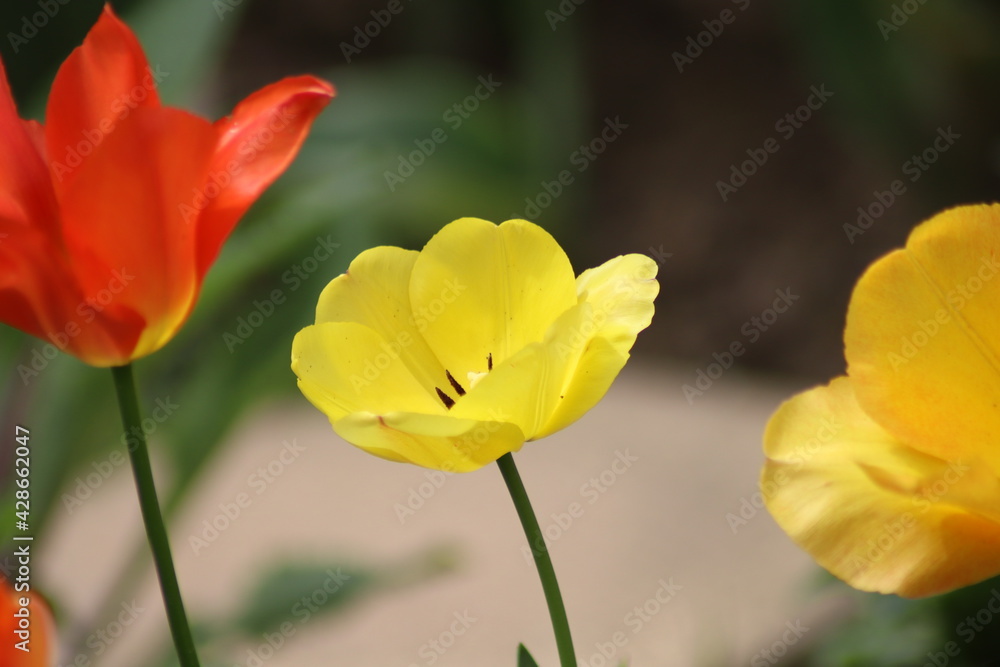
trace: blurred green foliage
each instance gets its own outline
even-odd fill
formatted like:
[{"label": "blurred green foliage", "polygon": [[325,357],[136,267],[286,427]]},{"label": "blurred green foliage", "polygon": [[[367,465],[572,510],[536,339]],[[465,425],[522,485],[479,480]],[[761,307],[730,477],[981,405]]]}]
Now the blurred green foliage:
[{"label": "blurred green foliage", "polygon": [[826,594],[835,592],[851,602],[852,612],[840,622],[824,629],[823,633],[803,645],[803,650],[782,660],[789,667],[916,667],[922,665],[941,667],[983,667],[995,665],[1000,652],[1000,577],[946,594],[917,600],[909,600],[890,595],[869,594],[853,590],[829,575],[824,575],[820,591]]},{"label": "blurred green foliage", "polygon": [[[839,122],[853,147],[874,159],[907,155],[923,149],[939,125],[952,125],[965,136],[995,135],[997,104],[991,85],[1000,69],[1000,17],[994,4],[977,0],[938,2],[890,0],[820,0],[812,2],[782,2],[782,17],[790,41],[801,54],[801,69],[812,77],[819,76],[838,97]],[[935,176],[936,189],[947,196],[943,206],[966,200],[975,201],[994,188],[996,173],[993,151],[978,145],[958,145],[961,158],[954,159],[950,168]]]}]

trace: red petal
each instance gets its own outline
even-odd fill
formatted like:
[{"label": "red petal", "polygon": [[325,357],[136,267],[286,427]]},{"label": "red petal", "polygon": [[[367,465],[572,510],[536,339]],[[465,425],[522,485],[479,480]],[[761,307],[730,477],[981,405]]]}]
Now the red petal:
[{"label": "red petal", "polygon": [[65,261],[65,254],[46,233],[36,227],[20,225],[5,225],[0,219],[0,229],[5,229],[0,238],[0,321],[40,338],[49,338],[49,334],[62,329],[66,319],[81,298],[73,277]]},{"label": "red petal", "polygon": [[129,28],[117,18],[107,4],[99,19],[78,48],[74,50],[60,68],[53,84],[46,111],[46,127],[47,151],[56,188],[60,193],[73,177],[80,162],[95,150],[123,121],[140,108],[158,107],[160,103],[156,89],[158,73],[151,71],[140,44]]},{"label": "red petal", "polygon": [[57,229],[55,202],[47,167],[33,135],[37,130],[37,124],[25,123],[19,116],[9,88],[4,67],[0,61],[0,160],[0,233],[11,234],[10,225],[39,225],[52,230]]},{"label": "red petal", "polygon": [[198,268],[201,275],[207,271],[235,224],[268,186],[286,169],[297,153],[314,119],[334,95],[334,88],[326,82],[311,76],[291,77],[267,86],[251,95],[239,104],[230,117],[218,121],[215,125],[218,135],[216,150],[203,190],[204,197],[193,207],[200,211]]},{"label": "red petal", "polygon": [[[32,592],[17,592],[6,578],[0,573],[0,634],[4,638],[0,646],[0,665],[7,667],[49,667],[56,664],[57,656],[57,639],[54,619],[48,606],[39,594]],[[27,611],[31,620],[31,631],[28,645],[29,651],[22,651],[14,645],[23,640],[15,634],[20,619],[14,615],[24,609],[21,604],[24,600],[28,601]]]},{"label": "red petal", "polygon": [[61,236],[55,199],[39,140],[41,126],[33,121],[26,122],[20,119],[7,82],[4,68],[0,62],[0,186],[0,321],[37,336],[43,336],[57,325],[63,306],[73,307],[72,284],[65,266],[59,264],[62,253]]},{"label": "red petal", "polygon": [[[66,241],[77,280],[96,315],[94,320],[124,346],[140,346],[126,350],[130,359],[150,353],[167,342],[185,320],[194,303],[201,282],[195,270],[195,223],[184,219],[182,206],[191,200],[202,181],[215,144],[215,131],[209,122],[175,108],[138,109],[128,123],[122,124],[78,169],[62,200]],[[86,357],[86,349],[76,354],[94,365],[105,365]]]}]

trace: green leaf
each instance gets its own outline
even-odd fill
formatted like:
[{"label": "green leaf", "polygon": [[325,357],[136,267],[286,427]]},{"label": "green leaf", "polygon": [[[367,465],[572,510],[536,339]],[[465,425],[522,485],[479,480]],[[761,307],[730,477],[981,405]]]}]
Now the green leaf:
[{"label": "green leaf", "polygon": [[303,624],[317,615],[324,615],[341,609],[359,594],[370,590],[377,578],[369,571],[349,568],[339,565],[317,565],[285,564],[266,573],[254,591],[243,604],[241,616],[236,620],[236,628],[245,635],[255,637],[263,633],[275,631],[286,623]]},{"label": "green leaf", "polygon": [[538,663],[534,659],[523,644],[520,644],[518,648],[518,658],[517,667],[538,667]]}]

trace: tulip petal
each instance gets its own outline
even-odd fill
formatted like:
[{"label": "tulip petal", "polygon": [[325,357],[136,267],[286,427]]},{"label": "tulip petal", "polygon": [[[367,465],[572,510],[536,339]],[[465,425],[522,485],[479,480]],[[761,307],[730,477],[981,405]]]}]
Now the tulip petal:
[{"label": "tulip petal", "polygon": [[16,227],[33,227],[54,234],[58,229],[58,214],[54,192],[49,181],[49,172],[37,142],[38,124],[21,121],[9,87],[4,67],[0,61],[0,137],[4,138],[0,152],[0,217],[0,233],[7,234],[0,241],[17,232]]},{"label": "tulip petal", "polygon": [[514,424],[486,420],[460,419],[450,415],[440,415],[393,412],[377,415],[366,411],[353,414],[332,423],[334,430],[347,441],[370,453],[390,460],[409,463],[449,472],[466,472],[475,470],[498,459],[502,455],[519,450],[526,438]]},{"label": "tulip petal", "polygon": [[76,178],[77,167],[127,120],[138,109],[158,108],[160,104],[156,88],[157,76],[149,67],[148,61],[136,36],[114,13],[109,5],[105,5],[101,15],[80,46],[73,51],[60,68],[53,83],[46,109],[46,143],[54,184],[59,192]]},{"label": "tulip petal", "polygon": [[448,224],[428,242],[416,260],[410,281],[410,298],[414,317],[426,324],[423,334],[433,352],[455,378],[466,378],[469,372],[487,372],[489,356],[496,366],[530,344],[542,341],[552,322],[577,303],[573,270],[568,259],[556,241],[540,227],[522,220],[510,220],[498,226],[481,219],[464,218]]},{"label": "tulip petal", "polygon": [[355,322],[369,327],[382,337],[402,360],[429,395],[434,395],[436,387],[448,387],[449,383],[444,368],[427,345],[411,312],[408,292],[410,277],[418,252],[387,246],[383,246],[364,251],[352,261],[347,272],[331,281],[321,294],[317,306],[316,323],[331,322]]},{"label": "tulip petal", "polygon": [[941,213],[913,230],[904,249],[895,251],[873,264],[860,280],[851,299],[845,334],[848,374],[855,380],[859,403],[881,426],[912,446],[940,458],[981,457],[1000,475],[1000,448],[995,446],[1000,427],[1000,284],[1000,256],[1000,205],[957,208]]},{"label": "tulip petal", "polygon": [[629,358],[631,349],[639,332],[650,325],[654,310],[653,302],[659,291],[659,285],[655,278],[658,268],[655,261],[645,255],[632,254],[614,258],[600,266],[583,272],[577,279],[577,288],[581,302],[589,303],[594,309],[594,325],[590,339],[582,349],[573,369],[566,375],[566,383],[559,393],[562,397],[547,422],[533,437],[540,438],[562,429],[577,420],[601,400]]},{"label": "tulip petal", "polygon": [[[74,311],[78,304],[83,303],[81,296],[72,289],[74,278],[46,237],[37,230],[19,226],[0,241],[0,321],[44,340],[54,340],[60,347],[57,334],[65,334],[65,327],[77,316]],[[109,342],[99,347],[112,353],[117,347]]]},{"label": "tulip petal", "polygon": [[334,423],[351,413],[362,412],[378,414],[406,411],[431,414],[445,414],[447,408],[419,383],[406,364],[382,336],[369,327],[353,322],[327,322],[303,328],[294,338],[292,349],[292,369],[299,379],[298,384],[303,394]]},{"label": "tulip petal", "polygon": [[57,204],[44,159],[43,129],[37,122],[20,120],[11,94],[2,62],[0,62],[0,136],[4,137],[0,151],[0,267],[0,321],[43,339],[57,332],[61,333],[66,321],[65,313],[72,311],[80,301],[80,295],[65,287],[73,283],[71,272],[62,259],[64,252]]},{"label": "tulip petal", "polygon": [[[193,306],[200,283],[194,269],[194,225],[185,223],[178,205],[200,182],[215,140],[211,124],[185,112],[169,108],[136,110],[130,122],[120,126],[78,169],[62,200],[65,235],[79,283],[91,308],[80,324],[89,331],[92,320],[115,334],[122,346],[135,345],[133,350],[122,350],[126,358],[144,356],[165,344],[182,324]],[[75,354],[92,365],[106,365],[88,354],[85,335],[73,340],[79,349]]]},{"label": "tulip petal", "polygon": [[[50,667],[56,664],[58,647],[55,623],[51,612],[45,601],[37,593],[17,592],[6,578],[0,573],[0,634],[4,639],[0,646],[0,665],[7,667]],[[22,609],[21,602],[26,597],[29,601],[28,610],[30,614],[31,628],[28,651],[21,650],[14,645],[23,639],[14,634],[18,628],[18,619],[14,614]]]},{"label": "tulip petal", "polygon": [[760,481],[768,509],[784,530],[824,567],[856,588],[911,597],[932,595],[983,580],[1000,572],[1000,482],[983,460],[972,457],[947,460],[927,455],[905,445],[865,414],[855,396],[853,379],[839,378],[826,387],[813,389],[788,400],[772,417],[763,436],[767,461]]},{"label": "tulip petal", "polygon": [[600,266],[584,271],[576,280],[580,301],[591,303],[599,313],[603,313],[605,321],[598,335],[607,339],[623,352],[627,353],[634,343],[639,332],[650,325],[654,311],[653,302],[659,291],[659,284],[655,279],[658,269],[656,262],[648,256],[639,254],[630,254],[613,258]]},{"label": "tulip petal", "polygon": [[222,245],[240,218],[270,184],[280,176],[295,157],[314,120],[334,95],[332,85],[309,75],[287,78],[263,88],[240,102],[230,116],[215,123],[217,146],[205,181],[195,197],[188,197],[185,210],[186,218],[193,219],[199,215],[198,262],[199,276],[204,275],[216,257]]},{"label": "tulip petal", "polygon": [[564,398],[563,394],[570,374],[590,340],[588,333],[596,328],[596,312],[590,304],[584,303],[573,307],[562,315],[550,328],[543,342],[531,344],[503,362],[482,378],[467,395],[458,400],[451,413],[457,417],[483,419],[487,418],[516,424],[528,440],[537,439],[542,428]]}]

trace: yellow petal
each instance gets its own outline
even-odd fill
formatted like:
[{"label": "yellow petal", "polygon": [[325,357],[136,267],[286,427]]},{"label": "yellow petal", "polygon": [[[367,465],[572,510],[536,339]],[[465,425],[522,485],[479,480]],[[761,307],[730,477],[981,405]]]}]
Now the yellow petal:
[{"label": "yellow petal", "polygon": [[395,348],[372,328],[353,322],[326,322],[304,328],[294,337],[292,349],[292,369],[298,377],[298,387],[307,398],[334,422],[353,412],[385,413],[399,411],[423,412],[431,415],[445,413],[444,405],[416,379]]},{"label": "yellow petal", "polygon": [[606,393],[617,375],[628,360],[630,351],[639,332],[649,326],[654,312],[653,302],[659,291],[656,262],[645,255],[631,254],[614,258],[600,266],[583,272],[576,281],[580,301],[593,307],[593,322],[588,333],[590,338],[584,346],[577,348],[580,353],[574,360],[576,366],[565,375],[565,383],[559,393],[562,397],[547,422],[533,437],[540,438],[559,430],[574,422],[595,405]]},{"label": "yellow petal", "polygon": [[413,266],[419,253],[395,247],[383,246],[364,251],[351,262],[347,272],[331,281],[321,294],[317,306],[316,323],[331,322],[355,322],[366,326],[376,332],[399,357],[425,389],[425,393],[433,395],[435,387],[447,387],[448,383],[444,368],[431,351],[419,330],[411,310],[409,298],[409,282]]},{"label": "yellow petal", "polygon": [[505,454],[519,450],[524,441],[524,436],[516,426],[498,421],[462,419],[449,415],[435,415],[395,412],[380,415],[358,411],[332,423],[334,430],[347,441],[370,453],[390,460],[410,463],[447,472],[466,472],[475,470],[498,459]]},{"label": "yellow petal", "polygon": [[576,280],[579,301],[592,304],[603,323],[597,335],[607,339],[621,351],[627,354],[634,343],[638,332],[649,326],[654,312],[653,302],[659,291],[659,285],[655,278],[658,270],[656,262],[648,256],[639,254],[630,254],[613,258],[600,266],[584,271]]},{"label": "yellow petal", "polygon": [[568,376],[589,339],[588,332],[594,329],[594,309],[588,304],[579,304],[567,311],[555,322],[542,342],[531,344],[493,369],[478,381],[468,394],[459,400],[451,411],[454,416],[480,420],[491,414],[494,419],[516,424],[528,440],[535,439],[543,425],[548,422],[560,401]]},{"label": "yellow petal", "polygon": [[946,459],[977,456],[985,460],[996,474],[1000,474],[1000,346],[1000,262],[1000,205],[960,207],[941,213],[913,230],[904,249],[896,251],[874,263],[859,281],[851,300],[845,334],[848,374],[855,380],[858,399],[868,414],[897,437],[924,452]]},{"label": "yellow petal", "polygon": [[814,389],[788,400],[772,417],[763,436],[767,460],[760,483],[768,509],[782,528],[824,567],[856,588],[918,598],[968,585],[1000,573],[1000,483],[987,465],[977,458],[939,459],[906,446],[865,414],[855,399],[853,381],[839,377],[828,386]]},{"label": "yellow petal", "polygon": [[463,218],[446,226],[429,241],[414,263],[410,285],[410,299],[418,327],[436,356],[455,378],[467,378],[469,373],[485,373],[489,354],[495,366],[534,342],[542,341],[549,327],[559,316],[577,303],[573,270],[564,252],[550,235],[537,225],[521,220],[510,220],[498,226],[480,219]]}]

